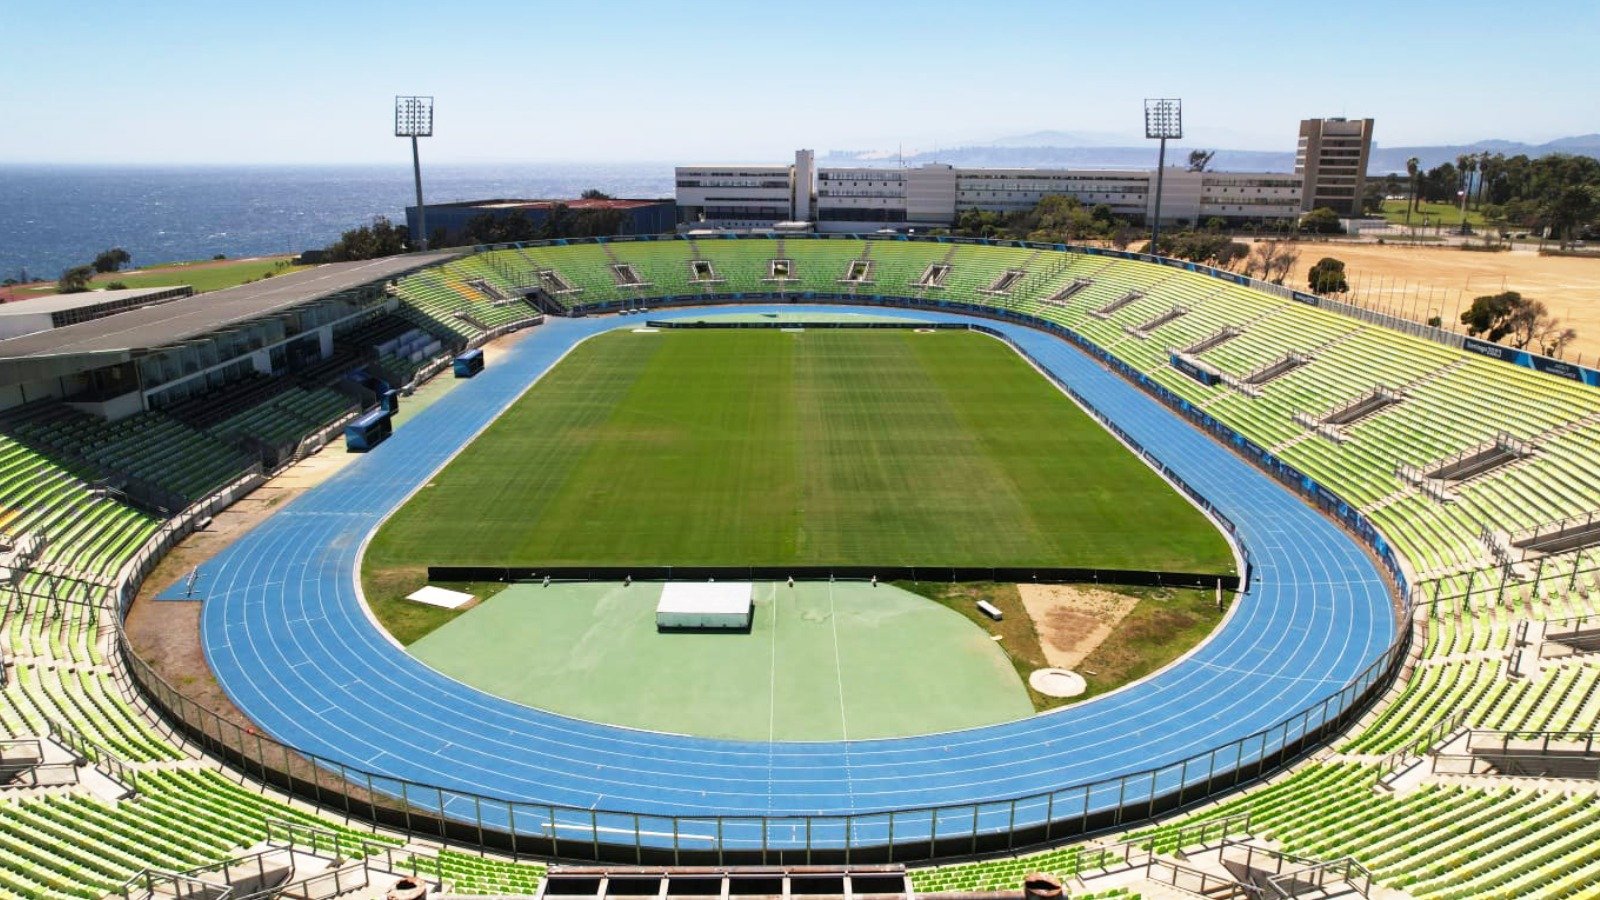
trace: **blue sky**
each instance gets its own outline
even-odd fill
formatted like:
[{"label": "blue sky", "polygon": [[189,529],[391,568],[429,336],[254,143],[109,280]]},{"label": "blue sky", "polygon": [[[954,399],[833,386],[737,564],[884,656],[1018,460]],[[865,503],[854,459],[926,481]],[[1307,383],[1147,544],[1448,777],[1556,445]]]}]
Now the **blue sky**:
[{"label": "blue sky", "polygon": [[1374,116],[1381,145],[1434,144],[1494,137],[1533,142],[1600,130],[1595,103],[1600,94],[1600,2],[1410,2],[1352,3],[922,2],[795,0],[788,2],[449,2],[83,3],[8,0],[0,5],[0,115],[5,123],[0,162],[289,163],[391,161],[405,150],[390,134],[392,95],[429,92],[437,97],[437,135],[424,145],[431,162],[777,160],[795,148],[928,150],[1050,129],[1136,141],[1144,96],[1182,96],[1191,144],[1265,150],[1292,150],[1298,118],[1315,115]]}]

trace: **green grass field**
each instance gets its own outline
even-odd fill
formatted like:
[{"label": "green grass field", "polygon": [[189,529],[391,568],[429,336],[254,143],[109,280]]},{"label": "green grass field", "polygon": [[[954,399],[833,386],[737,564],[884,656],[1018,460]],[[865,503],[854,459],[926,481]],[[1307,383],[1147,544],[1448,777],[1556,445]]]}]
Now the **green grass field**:
[{"label": "green grass field", "polygon": [[[1442,225],[1446,228],[1459,225],[1461,221],[1461,210],[1458,204],[1423,201],[1411,212],[1411,225],[1421,228],[1426,214],[1430,228],[1434,225]],[[1386,200],[1383,205],[1382,217],[1388,221],[1398,224],[1404,224],[1406,220],[1407,201],[1403,199],[1397,200]],[[1468,224],[1476,227],[1484,225],[1486,221],[1480,211],[1469,207],[1466,217]]]},{"label": "green grass field", "polygon": [[[120,283],[128,288],[141,288],[189,285],[198,293],[213,291],[259,280],[264,277],[275,277],[306,269],[292,265],[293,256],[273,256],[239,260],[179,262],[154,265],[129,271],[96,275],[90,284],[93,290],[107,289],[112,283]],[[19,286],[14,290],[18,299],[56,294],[55,281],[47,281],[34,286]]]},{"label": "green grass field", "polygon": [[1013,720],[1035,712],[1027,689],[1004,652],[987,633],[952,610],[892,586],[846,582],[755,585],[753,626],[749,633],[657,633],[653,616],[661,585],[641,582],[631,584],[513,584],[411,645],[410,652],[435,669],[487,692],[565,715],[644,729],[748,740],[855,740],[932,733]]},{"label": "green grass field", "polygon": [[1222,537],[1203,516],[1005,345],[974,333],[705,331],[640,334],[622,331],[601,335],[579,346],[382,527],[366,554],[369,597],[406,592],[419,584],[424,565],[734,564],[1039,565],[1229,572],[1234,562]]}]

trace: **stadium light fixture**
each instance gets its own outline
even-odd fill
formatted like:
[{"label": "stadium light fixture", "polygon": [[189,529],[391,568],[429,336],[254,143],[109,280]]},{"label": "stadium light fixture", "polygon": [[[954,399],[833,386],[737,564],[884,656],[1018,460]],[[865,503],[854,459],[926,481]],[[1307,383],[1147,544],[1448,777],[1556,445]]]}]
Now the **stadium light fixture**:
[{"label": "stadium light fixture", "polygon": [[412,148],[419,234],[415,236],[414,245],[418,250],[426,250],[428,245],[420,166],[420,161],[417,138],[433,136],[433,109],[434,101],[432,96],[397,96],[395,98],[395,136],[410,138]]},{"label": "stadium light fixture", "polygon": [[1160,217],[1166,146],[1167,139],[1182,139],[1182,122],[1181,99],[1173,98],[1146,99],[1144,112],[1146,139],[1159,139],[1160,145],[1152,222],[1151,253],[1159,253]]}]

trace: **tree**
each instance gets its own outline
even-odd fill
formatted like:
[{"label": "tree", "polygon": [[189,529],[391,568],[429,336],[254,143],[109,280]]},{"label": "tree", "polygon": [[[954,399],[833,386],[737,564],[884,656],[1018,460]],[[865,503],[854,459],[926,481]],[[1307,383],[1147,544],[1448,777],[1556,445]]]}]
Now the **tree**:
[{"label": "tree", "polygon": [[1299,260],[1300,252],[1297,246],[1291,242],[1279,240],[1264,240],[1256,242],[1241,271],[1248,277],[1256,278],[1276,284],[1282,284]]},{"label": "tree", "polygon": [[1206,172],[1216,154],[1216,150],[1203,150],[1198,149],[1189,151],[1188,158],[1188,172]]},{"label": "tree", "polygon": [[1467,327],[1468,336],[1483,336],[1491,342],[1499,342],[1517,329],[1515,320],[1528,303],[1518,291],[1506,291],[1501,293],[1476,297],[1468,309],[1461,314],[1460,322]]},{"label": "tree", "polygon": [[1579,337],[1576,329],[1562,325],[1559,320],[1551,316],[1543,327],[1538,329],[1534,335],[1534,341],[1540,353],[1547,356],[1559,357],[1566,346]]},{"label": "tree", "polygon": [[[1389,185],[1373,179],[1366,182],[1361,200],[1361,210],[1364,215],[1381,215],[1385,201],[1389,193]],[[1391,174],[1390,179],[1398,181]]]},{"label": "tree", "polygon": [[1461,178],[1457,200],[1461,209],[1461,230],[1463,234],[1467,233],[1467,227],[1465,219],[1467,204],[1473,185],[1472,176],[1477,167],[1478,155],[1469,153],[1458,155],[1456,162]]},{"label": "tree", "polygon": [[1029,241],[1053,243],[1077,241],[1102,232],[1102,226],[1075,196],[1053,194],[1042,197],[1019,225]]},{"label": "tree", "polygon": [[1572,185],[1561,190],[1543,204],[1539,213],[1553,233],[1563,245],[1572,240],[1577,230],[1594,222],[1600,211],[1600,200],[1596,200],[1600,192],[1596,188],[1582,185]]},{"label": "tree", "polygon": [[371,259],[403,253],[408,249],[408,232],[405,226],[392,224],[385,216],[377,216],[370,225],[366,225],[344,232],[339,239],[325,249],[326,259],[330,262],[350,261]]},{"label": "tree", "polygon": [[1558,354],[1577,336],[1576,330],[1565,326],[1551,314],[1544,302],[1524,297],[1517,291],[1506,291],[1502,293],[1477,297],[1461,317],[1462,324],[1466,325],[1470,336],[1482,335],[1492,342],[1505,342],[1525,350],[1531,346],[1539,352],[1551,356]]},{"label": "tree", "polygon": [[959,212],[951,232],[959,236],[991,238],[997,236],[1001,229],[1002,223],[1002,216],[994,211],[969,208]]},{"label": "tree", "polygon": [[601,200],[615,199],[612,195],[594,188],[590,188],[583,191],[580,195],[581,199],[592,200],[596,199]]},{"label": "tree", "polygon": [[570,207],[564,203],[555,203],[548,210],[544,219],[540,224],[537,239],[550,239],[569,236],[573,219],[573,213]]},{"label": "tree", "polygon": [[1211,231],[1186,230],[1165,233],[1161,236],[1159,250],[1146,243],[1143,252],[1187,260],[1229,270],[1249,255],[1249,247],[1233,240],[1227,235]]},{"label": "tree", "polygon": [[1323,257],[1308,272],[1309,286],[1313,292],[1322,294],[1347,292],[1349,288],[1345,273],[1345,264],[1340,260],[1330,257]]},{"label": "tree", "polygon": [[1486,150],[1479,153],[1477,157],[1476,167],[1478,174],[1478,179],[1476,189],[1475,205],[1481,209],[1486,186],[1490,177],[1492,170],[1497,164],[1495,159],[1497,155]]},{"label": "tree", "polygon": [[[463,229],[463,237],[466,243],[491,244],[535,240],[538,229],[524,210],[516,210],[504,215],[486,211],[469,219]],[[438,243],[430,243],[430,246],[445,246]]]},{"label": "tree", "polygon": [[1410,217],[1412,212],[1416,207],[1419,201],[1420,182],[1421,174],[1420,161],[1418,157],[1412,156],[1406,162],[1406,170],[1411,182],[1411,189],[1408,203],[1406,225],[1410,227]]},{"label": "tree", "polygon": [[577,212],[573,219],[568,236],[577,237],[585,237],[608,236],[618,234],[621,230],[623,219],[623,211],[616,209],[585,209]]},{"label": "tree", "polygon": [[92,266],[96,273],[110,273],[119,271],[121,267],[131,262],[131,255],[123,248],[117,247],[102,252],[95,257]]},{"label": "tree", "polygon": [[1448,161],[1424,172],[1420,184],[1420,197],[1424,200],[1438,202],[1450,202],[1454,200],[1459,183],[1459,173],[1457,168]]},{"label": "tree", "polygon": [[84,292],[89,290],[90,283],[95,273],[94,268],[89,265],[83,265],[64,270],[57,283],[58,293],[65,294]]},{"label": "tree", "polygon": [[1336,211],[1328,207],[1317,207],[1303,217],[1300,222],[1300,230],[1307,233],[1320,234],[1336,234],[1344,232]]}]

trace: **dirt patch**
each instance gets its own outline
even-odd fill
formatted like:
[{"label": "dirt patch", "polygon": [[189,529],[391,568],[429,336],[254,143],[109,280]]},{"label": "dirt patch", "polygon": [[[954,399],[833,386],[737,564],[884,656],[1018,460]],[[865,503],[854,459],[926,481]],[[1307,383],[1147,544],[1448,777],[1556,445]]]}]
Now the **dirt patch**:
[{"label": "dirt patch", "polygon": [[[282,505],[337,472],[354,459],[339,442],[331,442],[319,452],[299,462],[216,515],[206,529],[193,532],[168,551],[142,585],[126,619],[125,630],[134,651],[180,692],[226,719],[245,726],[250,721],[234,707],[209,670],[200,642],[199,621],[202,601],[157,601],[154,596],[184,579],[194,569],[242,537]],[[204,584],[196,587],[196,594],[203,598]]]},{"label": "dirt patch", "polygon": [[[235,723],[248,726],[249,720],[233,706],[212,675],[200,644],[199,627],[201,601],[156,601],[154,597],[188,576],[192,570],[225,549],[289,501],[333,476],[358,457],[345,451],[343,440],[337,435],[324,448],[287,469],[216,515],[205,530],[194,532],[172,547],[145,579],[125,621],[125,630],[136,653],[150,664],[158,674],[191,699]],[[492,361],[501,358],[525,332],[515,332],[484,346],[486,358]],[[433,609],[446,620],[460,613],[400,600],[412,609],[411,615],[425,621]],[[408,592],[425,582],[425,572],[410,573]],[[483,600],[499,588],[472,590]],[[196,593],[203,598],[204,584],[196,586]],[[451,378],[448,367],[439,378]]]},{"label": "dirt patch", "polygon": [[1089,684],[1089,695],[1097,695],[1138,680],[1172,662],[1206,639],[1223,619],[1228,596],[1224,594],[1224,603],[1219,607],[1214,591],[1193,589],[1123,588],[1137,602],[1118,624],[1111,635],[1083,659],[1078,670]]},{"label": "dirt patch", "polygon": [[1023,605],[1037,632],[1041,648],[1050,666],[1073,670],[1107,639],[1137,603],[1139,599],[1096,588],[1071,585],[1018,584],[1017,588]]},{"label": "dirt patch", "polygon": [[1522,249],[1493,253],[1464,251],[1452,246],[1325,242],[1301,242],[1298,265],[1285,284],[1304,291],[1309,268],[1326,255],[1344,261],[1352,292],[1342,300],[1422,321],[1439,314],[1447,328],[1460,332],[1459,315],[1476,296],[1513,290],[1546,303],[1553,314],[1575,328],[1579,335],[1564,356],[1575,362],[1581,354],[1586,363],[1593,363],[1600,354],[1600,259],[1539,256],[1535,251]]},{"label": "dirt patch", "polygon": [[[1083,676],[1089,690],[1080,696],[1067,698],[1049,697],[1029,687],[1036,710],[1043,711],[1075,703],[1120,687],[1171,663],[1205,639],[1223,618],[1211,590],[1121,587],[1112,590],[1096,585],[1047,585],[975,582],[966,583],[896,582],[897,586],[950,607],[996,638],[1025,685],[1033,671],[1049,667],[1071,668]],[[995,622],[976,609],[978,600],[988,601],[1003,612],[1003,620]]]}]

